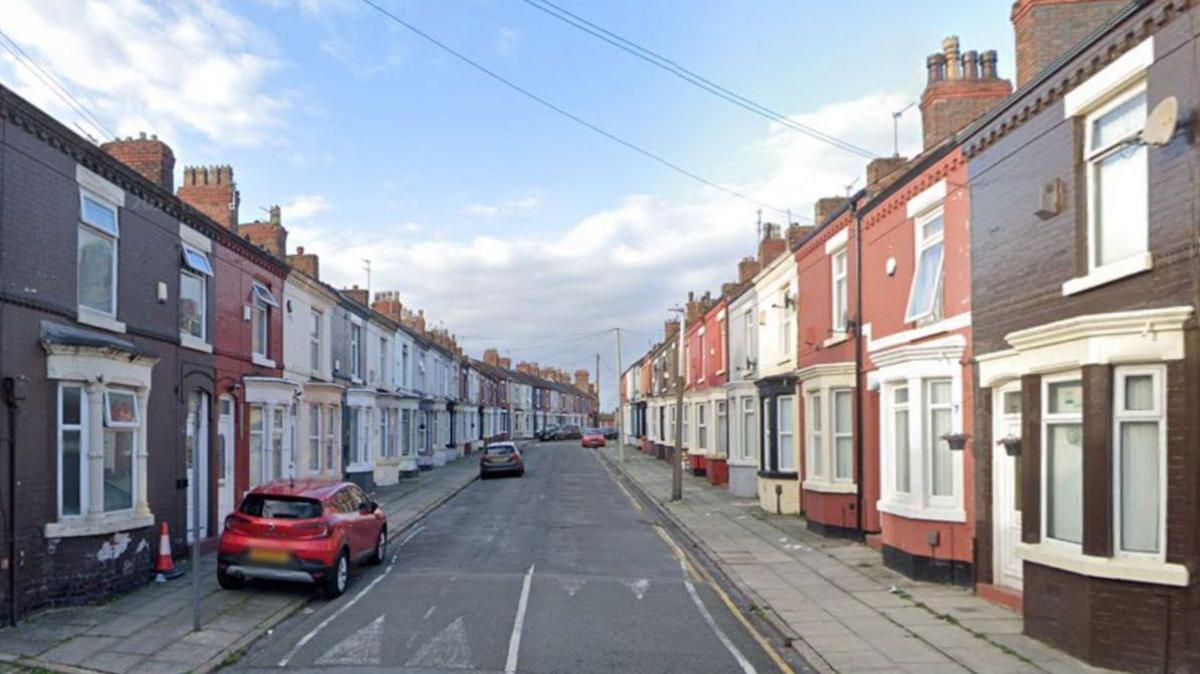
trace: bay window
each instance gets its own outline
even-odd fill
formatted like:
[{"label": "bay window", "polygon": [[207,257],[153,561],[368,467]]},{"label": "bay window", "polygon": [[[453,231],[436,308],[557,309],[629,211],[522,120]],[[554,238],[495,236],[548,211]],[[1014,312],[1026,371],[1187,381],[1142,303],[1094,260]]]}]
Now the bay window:
[{"label": "bay window", "polygon": [[844,389],[837,389],[832,392],[833,398],[833,443],[834,477],[835,481],[853,481],[853,462],[852,391]]},{"label": "bay window", "polygon": [[809,395],[807,409],[806,426],[807,430],[806,449],[808,468],[808,479],[813,480],[828,480],[827,475],[824,452],[823,432],[822,395],[819,391]]},{"label": "bay window", "polygon": [[797,469],[795,463],[794,424],[794,396],[788,395],[781,395],[776,398],[777,465],[780,472],[793,472]]},{"label": "bay window", "polygon": [[1114,523],[1116,548],[1121,553],[1159,556],[1163,551],[1165,496],[1165,455],[1164,368],[1160,366],[1118,367],[1115,372],[1114,419]]},{"label": "bay window", "polygon": [[338,454],[339,444],[340,420],[340,411],[338,405],[331,405],[326,408],[326,414],[324,430],[325,432],[325,470],[335,470],[337,466],[336,459]]},{"label": "bay window", "polygon": [[698,403],[697,408],[697,448],[702,450],[708,448],[707,423],[707,413],[708,403]]},{"label": "bay window", "polygon": [[308,417],[309,425],[309,466],[309,470],[313,472],[321,472],[322,440],[321,426],[322,416],[320,404],[310,404]]},{"label": "bay window", "polygon": [[910,427],[909,420],[908,389],[906,385],[892,387],[892,410],[891,414],[892,424],[891,428],[892,448],[895,459],[895,491],[906,495],[911,493],[911,451],[909,439]]},{"label": "bay window", "polygon": [[136,394],[131,390],[109,389],[105,391],[103,448],[104,464],[103,494],[104,512],[133,509],[134,501],[134,450],[136,443],[136,431],[140,421]]},{"label": "bay window", "polygon": [[82,385],[65,383],[59,386],[58,395],[58,460],[59,504],[58,509],[60,517],[82,515],[85,511],[87,501],[87,453],[86,448],[88,428],[86,394]]},{"label": "bay window", "polygon": [[1043,530],[1048,538],[1077,545],[1082,543],[1082,485],[1083,441],[1082,422],[1083,398],[1082,384],[1078,375],[1043,378],[1042,438],[1044,447],[1042,472],[1043,514]]},{"label": "bay window", "polygon": [[952,420],[951,381],[947,379],[932,379],[925,382],[925,403],[924,407],[926,436],[924,445],[932,454],[930,462],[931,484],[931,495],[937,497],[949,497],[953,495],[953,480],[952,451],[944,437],[952,431]]},{"label": "bay window", "polygon": [[728,434],[727,407],[727,401],[718,401],[715,403],[716,409],[715,415],[716,421],[715,439],[716,451],[722,456],[727,456]]}]

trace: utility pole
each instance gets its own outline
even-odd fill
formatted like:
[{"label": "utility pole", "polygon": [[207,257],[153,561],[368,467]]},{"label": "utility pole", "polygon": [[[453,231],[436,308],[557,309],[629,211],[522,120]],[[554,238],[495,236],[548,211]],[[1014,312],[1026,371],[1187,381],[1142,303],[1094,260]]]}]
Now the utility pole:
[{"label": "utility pole", "polygon": [[595,356],[595,375],[596,397],[596,406],[594,412],[593,426],[599,427],[600,402],[600,355],[598,352]]},{"label": "utility pole", "polygon": [[625,445],[624,426],[623,422],[624,418],[622,402],[622,396],[625,390],[622,384],[622,376],[623,374],[622,367],[620,333],[620,328],[615,328],[617,380],[617,423],[618,437],[619,459],[620,463],[625,464]]},{"label": "utility pole", "polygon": [[686,314],[683,309],[676,308],[671,310],[680,313],[680,318],[677,327],[677,333],[678,339],[676,349],[677,370],[676,375],[676,409],[674,435],[674,448],[672,454],[672,468],[671,501],[680,501],[682,497],[682,474],[683,422],[684,378],[684,331]]}]

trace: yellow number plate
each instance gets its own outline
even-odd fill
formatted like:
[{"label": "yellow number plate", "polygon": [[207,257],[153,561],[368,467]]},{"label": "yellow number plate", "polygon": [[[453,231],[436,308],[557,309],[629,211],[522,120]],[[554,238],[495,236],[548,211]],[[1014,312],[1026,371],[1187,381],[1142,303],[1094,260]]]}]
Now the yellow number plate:
[{"label": "yellow number plate", "polygon": [[281,550],[252,548],[249,553],[249,557],[251,561],[262,563],[277,564],[284,564],[288,561],[289,555],[287,551]]}]

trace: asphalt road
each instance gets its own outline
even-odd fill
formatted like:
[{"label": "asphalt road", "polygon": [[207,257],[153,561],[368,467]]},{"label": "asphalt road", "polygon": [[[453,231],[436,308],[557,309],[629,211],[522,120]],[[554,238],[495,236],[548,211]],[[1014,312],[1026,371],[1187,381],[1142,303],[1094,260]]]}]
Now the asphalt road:
[{"label": "asphalt road", "polygon": [[238,671],[329,671],[434,673],[460,671],[543,673],[684,673],[779,672],[770,657],[706,584],[687,575],[679,559],[608,474],[593,450],[584,450],[575,442],[533,444],[526,452],[527,469],[524,478],[498,478],[473,483],[391,545],[392,565],[358,570],[345,596],[333,601],[318,600],[258,642],[232,669]]}]

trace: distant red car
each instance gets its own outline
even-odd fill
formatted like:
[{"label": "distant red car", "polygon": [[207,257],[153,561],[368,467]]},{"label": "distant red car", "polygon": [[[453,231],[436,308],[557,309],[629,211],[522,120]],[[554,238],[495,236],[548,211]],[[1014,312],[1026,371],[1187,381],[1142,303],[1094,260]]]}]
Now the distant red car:
[{"label": "distant red car", "polygon": [[246,495],[239,509],[226,518],[218,549],[218,582],[225,589],[237,589],[248,579],[256,578],[317,584],[328,598],[341,595],[346,590],[351,565],[360,562],[379,564],[386,558],[387,535],[386,513],[360,488],[351,483],[322,480],[277,480],[257,487]]},{"label": "distant red car", "polygon": [[606,440],[603,429],[593,428],[587,430],[582,434],[581,441],[582,448],[596,448],[606,446]]}]

